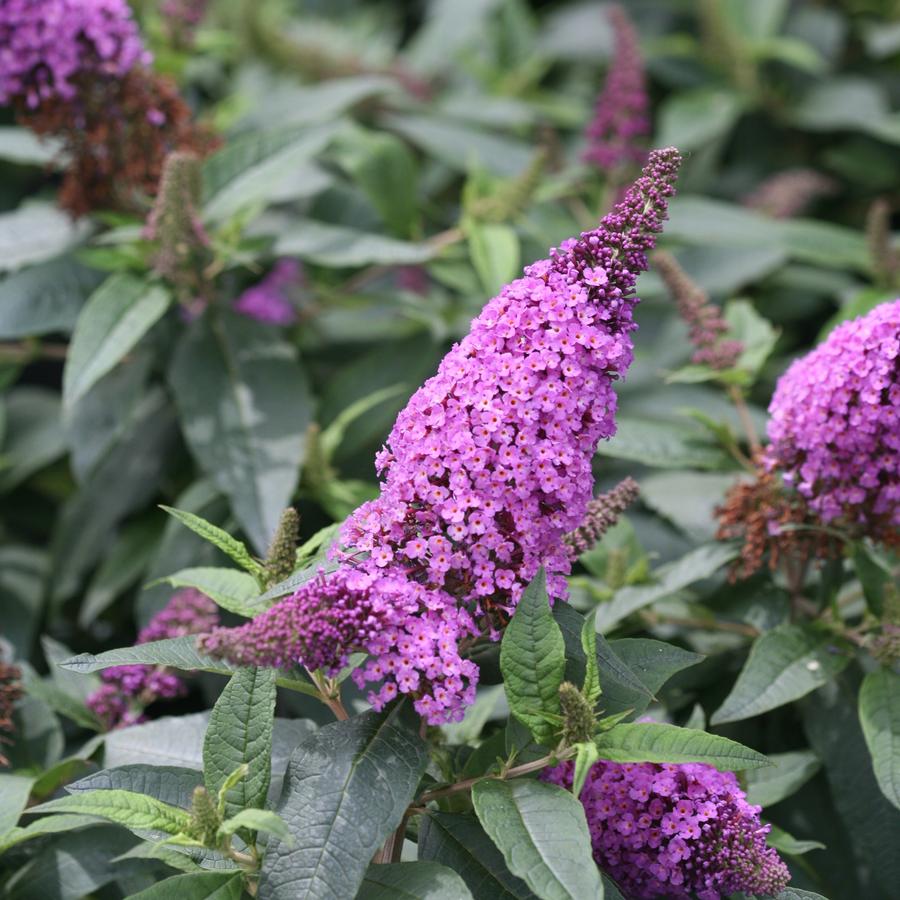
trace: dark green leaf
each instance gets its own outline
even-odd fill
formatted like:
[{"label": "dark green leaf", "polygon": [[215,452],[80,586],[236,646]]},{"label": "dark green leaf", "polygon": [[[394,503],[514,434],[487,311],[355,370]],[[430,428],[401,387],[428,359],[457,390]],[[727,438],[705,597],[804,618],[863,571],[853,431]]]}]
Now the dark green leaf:
[{"label": "dark green leaf", "polygon": [[277,811],[286,821],[296,844],[291,849],[279,842],[268,849],[263,866],[259,892],[260,900],[318,900],[324,896],[353,897],[361,884],[373,854],[400,823],[428,760],[425,744],[402,720],[402,705],[386,715],[367,713],[349,720],[332,723],[299,746],[291,758]]},{"label": "dark green leaf", "polygon": [[431,812],[421,820],[418,849],[419,860],[433,860],[439,862],[460,874],[475,900],[531,900],[535,897],[526,884],[508,870],[502,856],[474,816],[436,812]]},{"label": "dark green leaf", "polygon": [[32,786],[35,779],[31,776],[23,774],[12,774],[4,772],[0,774],[0,836],[4,835],[14,827],[28,802]]},{"label": "dark green leaf", "polygon": [[648,466],[663,468],[691,468],[717,470],[733,468],[733,461],[725,451],[709,440],[703,432],[690,425],[655,421],[647,419],[619,417],[615,436],[610,440],[599,445],[597,452],[601,456],[641,463]]},{"label": "dark green leaf", "polygon": [[545,900],[579,900],[603,897],[603,888],[598,869],[593,860],[590,837],[583,807],[572,794],[554,785],[528,779],[501,781],[488,779],[476,783],[472,792],[473,804],[481,824],[502,853],[511,872],[524,880],[535,894]]},{"label": "dark green leaf", "polygon": [[228,682],[212,711],[204,745],[204,776],[207,789],[215,797],[228,776],[243,764],[249,767],[248,774],[226,793],[225,816],[231,816],[248,807],[261,807],[265,801],[270,781],[272,738],[276,691],[274,669],[239,669]]},{"label": "dark green leaf", "polygon": [[369,866],[356,900],[471,900],[472,896],[461,877],[450,868],[433,862],[421,861]]},{"label": "dark green leaf", "polygon": [[151,887],[132,895],[128,900],[239,900],[243,891],[241,874],[232,872],[199,872],[172,876]]},{"label": "dark green leaf", "polygon": [[565,674],[565,646],[563,636],[551,613],[546,587],[546,578],[543,568],[526,588],[504,633],[501,645],[500,664],[503,673],[507,697],[512,714],[530,729],[539,742],[550,743],[557,728],[544,718],[544,714],[559,714],[559,687]]},{"label": "dark green leaf", "polygon": [[867,605],[872,613],[878,617],[884,614],[884,600],[885,588],[893,583],[893,573],[890,565],[882,556],[878,550],[864,541],[858,541],[853,544],[852,559],[855,572],[862,586]]},{"label": "dark green leaf", "polygon": [[713,725],[745,719],[764,713],[804,696],[827,682],[843,670],[850,661],[851,655],[832,635],[805,625],[784,624],[762,635],[754,643],[749,657],[730,694],[710,719]]},{"label": "dark green leaf", "polygon": [[17,209],[0,214],[0,271],[13,271],[28,265],[53,259],[80,242],[90,228],[85,222],[76,223],[54,203],[27,202]]},{"label": "dark green leaf", "polygon": [[862,729],[872,760],[874,774],[884,796],[900,810],[900,675],[888,668],[880,668],[866,675],[859,693],[859,716]]},{"label": "dark green leaf", "polygon": [[297,484],[305,445],[305,434],[312,417],[312,402],[305,376],[290,345],[278,338],[271,328],[225,312],[218,317],[206,317],[195,323],[183,338],[175,354],[170,377],[188,443],[201,467],[230,499],[232,507],[258,553],[264,553]]},{"label": "dark green leaf", "polygon": [[659,762],[682,763],[701,762],[724,771],[750,769],[770,765],[765,756],[732,740],[700,731],[665,724],[651,723],[631,723],[618,725],[598,738],[597,743],[601,758],[619,762]]},{"label": "dark green leaf", "polygon": [[194,788],[203,783],[202,775],[198,770],[177,766],[162,766],[143,764],[129,764],[105,769],[91,774],[71,784],[66,785],[66,790],[73,795],[87,791],[122,790],[145,795],[172,806],[189,808]]},{"label": "dark green leaf", "polygon": [[772,825],[767,838],[767,844],[775,848],[781,853],[793,856],[798,856],[817,849],[825,849],[825,845],[818,841],[798,839],[791,834],[776,826]]},{"label": "dark green leaf", "polygon": [[792,795],[820,770],[821,764],[816,754],[810,751],[793,751],[795,752],[769,754],[770,767],[746,772],[744,776],[748,802],[765,807],[771,806]]},{"label": "dark green leaf", "polygon": [[88,299],[77,321],[67,357],[63,381],[63,402],[68,409],[122,359],[163,315],[171,304],[171,296],[162,286],[150,284],[129,274],[117,274],[106,280]]}]

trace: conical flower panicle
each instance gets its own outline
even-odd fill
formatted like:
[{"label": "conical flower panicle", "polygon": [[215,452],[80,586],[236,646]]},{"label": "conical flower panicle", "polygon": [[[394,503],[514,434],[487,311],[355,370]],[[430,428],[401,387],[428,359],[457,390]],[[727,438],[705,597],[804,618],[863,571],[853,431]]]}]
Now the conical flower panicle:
[{"label": "conical flower panicle", "polygon": [[841,324],[813,351],[793,363],[779,381],[770,405],[768,432],[771,442],[766,454],[766,465],[784,474],[785,482],[796,489],[823,523],[836,523],[856,533],[894,544],[900,542],[900,318],[900,299],[880,305],[866,315]]},{"label": "conical flower panicle", "polygon": [[[634,284],[663,221],[681,157],[670,148],[652,153],[644,174],[597,229],[565,243],[502,290],[473,322],[470,333],[446,355],[436,374],[416,392],[400,415],[376,463],[382,478],[381,495],[352,513],[342,531],[343,546],[335,555],[342,568],[325,583],[344,579],[347,570],[370,577],[373,596],[387,593],[402,616],[384,619],[381,631],[363,629],[354,643],[348,640],[327,664],[336,667],[350,649],[365,649],[370,661],[353,675],[358,683],[383,682],[370,699],[378,707],[400,693],[415,694],[415,707],[431,724],[459,718],[473,698],[478,668],[461,658],[462,648],[478,637],[498,638],[526,585],[543,565],[552,597],[564,598],[571,556],[562,536],[579,525],[592,498],[591,460],[598,441],[615,433],[613,382],[627,370],[632,358]],[[311,634],[317,630],[311,619],[333,615],[317,601],[316,592],[304,589],[227,638],[220,632],[203,647],[241,660],[257,635],[261,641],[278,615],[299,616]],[[310,668],[324,663],[323,655],[294,641],[289,652]]]},{"label": "conical flower panicle", "polygon": [[[592,767],[579,797],[585,810],[595,860],[633,900],[698,897],[702,900],[718,900],[737,892],[774,897],[784,889],[791,875],[776,851],[765,844],[771,826],[760,823],[760,807],[748,804],[734,774],[701,764],[615,763],[601,760]],[[574,767],[570,761],[542,774],[543,780],[571,789]]]}]

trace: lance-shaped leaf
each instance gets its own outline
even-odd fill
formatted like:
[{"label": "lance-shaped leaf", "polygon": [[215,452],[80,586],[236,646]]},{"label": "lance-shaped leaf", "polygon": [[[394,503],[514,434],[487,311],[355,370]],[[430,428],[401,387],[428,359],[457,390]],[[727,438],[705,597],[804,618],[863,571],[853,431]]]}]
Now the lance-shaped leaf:
[{"label": "lance-shaped leaf", "polygon": [[182,570],[158,580],[177,588],[186,587],[193,588],[205,594],[222,608],[241,616],[253,617],[266,609],[255,601],[260,589],[256,581],[250,574],[235,569],[214,567],[195,567]]},{"label": "lance-shaped leaf", "polygon": [[312,416],[312,401],[307,381],[293,348],[265,325],[225,312],[215,318],[207,316],[195,323],[182,338],[170,369],[170,379],[188,444],[201,468],[230,500],[234,512],[256,551],[263,554],[296,487],[305,447],[305,435]]},{"label": "lance-shaped leaf", "polygon": [[785,624],[764,634],[755,641],[748,659],[731,692],[711,718],[714,725],[746,719],[763,713],[800,698],[826,683],[843,670],[853,655],[830,634],[807,625]]},{"label": "lance-shaped leaf", "polygon": [[766,766],[770,764],[765,756],[732,740],[692,729],[657,723],[629,723],[618,725],[598,738],[597,742],[600,758],[617,762],[704,763],[725,771],[736,771]]},{"label": "lance-shaped leaf", "polygon": [[426,746],[417,733],[404,723],[402,705],[388,714],[367,713],[349,720],[332,723],[301,744],[292,755],[277,811],[286,822],[296,844],[291,848],[282,843],[270,845],[264,861],[259,889],[260,900],[315,900],[354,897],[363,880],[371,858],[402,819],[427,762]]},{"label": "lance-shaped leaf", "polygon": [[418,847],[419,859],[437,861],[459,873],[475,900],[532,900],[535,896],[524,882],[509,871],[502,855],[473,815],[436,812],[423,817],[420,827]]},{"label": "lance-shaped leaf", "polygon": [[160,831],[173,835],[186,831],[190,824],[190,815],[187,811],[139,793],[123,790],[98,790],[77,793],[41,804],[30,809],[31,813],[65,813],[97,816],[138,831]]},{"label": "lance-shaped leaf", "polygon": [[866,675],[859,693],[859,717],[866,743],[872,758],[872,763],[876,779],[883,794],[896,807],[900,808],[900,676],[888,668],[880,668]]},{"label": "lance-shaped leaf", "polygon": [[544,716],[559,714],[559,687],[565,674],[565,645],[562,633],[551,613],[546,587],[545,573],[542,569],[525,590],[507,627],[501,643],[500,663],[510,710],[515,717],[529,728],[539,742],[550,743],[557,728]]},{"label": "lance-shaped leaf", "polygon": [[106,280],[89,298],[77,321],[67,359],[63,379],[63,403],[68,409],[126,355],[161,317],[170,306],[171,296],[161,285],[152,285],[129,274],[117,274]]},{"label": "lance-shaped leaf", "polygon": [[242,878],[240,872],[229,871],[225,872],[195,872],[169,877],[146,889],[130,896],[129,900],[239,900],[243,892]]},{"label": "lance-shaped leaf", "polygon": [[247,668],[236,672],[226,685],[212,711],[204,743],[204,777],[207,789],[215,797],[230,774],[245,764],[248,768],[247,774],[226,792],[225,815],[230,817],[249,807],[261,807],[265,801],[271,776],[271,751],[276,694],[275,671],[271,669]]},{"label": "lance-shaped leaf", "polygon": [[63,814],[59,815],[42,817],[24,827],[16,827],[0,836],[0,854],[14,846],[37,837],[70,831],[98,824],[103,821],[101,818],[87,815]]},{"label": "lance-shaped leaf", "polygon": [[816,754],[810,751],[795,751],[784,753],[767,755],[772,766],[747,772],[743,776],[746,783],[747,799],[749,803],[766,807],[777,803],[796,792],[820,770],[821,763]]},{"label": "lance-shaped leaf", "polygon": [[160,508],[204,539],[215,546],[248,572],[255,577],[263,575],[264,570],[263,566],[253,558],[246,546],[227,532],[203,518],[191,512],[161,505]]},{"label": "lance-shaped leaf", "polygon": [[583,807],[572,794],[554,785],[530,779],[503,781],[488,779],[476,783],[472,792],[472,801],[481,824],[502,853],[511,872],[521,878],[537,896],[545,900],[603,900],[603,887],[599,871],[593,860],[590,837]]},{"label": "lance-shaped leaf", "polygon": [[433,862],[420,861],[391,864],[370,865],[358,895],[356,900],[472,900],[472,896],[459,874],[447,867]]}]

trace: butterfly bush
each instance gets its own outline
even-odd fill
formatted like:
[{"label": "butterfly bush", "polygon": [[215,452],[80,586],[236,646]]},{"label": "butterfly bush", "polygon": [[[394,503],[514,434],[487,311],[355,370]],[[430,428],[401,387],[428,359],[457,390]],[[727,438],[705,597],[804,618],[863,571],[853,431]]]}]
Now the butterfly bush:
[{"label": "butterfly bush", "polygon": [[[734,775],[703,764],[618,763],[601,761],[592,766],[580,796],[588,824],[594,857],[599,866],[614,878],[625,894],[634,900],[653,900],[660,897],[717,900],[737,892],[770,896],[779,895],[789,880],[789,871],[774,849],[766,846],[766,836],[771,826],[760,823],[760,807],[749,804]],[[542,778],[570,790],[575,766],[568,761],[542,774]]]},{"label": "butterfly bush", "polygon": [[234,306],[235,311],[265,323],[279,325],[288,325],[296,320],[296,311],[287,292],[299,282],[302,272],[300,264],[294,259],[283,259],[278,261],[269,273],[260,282],[244,291],[236,300]]},{"label": "butterfly bush", "polygon": [[473,322],[470,333],[447,354],[435,375],[412,396],[375,460],[382,484],[379,497],[358,507],[343,526],[340,547],[333,553],[339,571],[310,584],[242,628],[218,631],[200,640],[202,649],[244,663],[282,664],[294,660],[333,671],[343,666],[351,649],[365,649],[371,659],[353,674],[358,684],[382,683],[368,698],[377,709],[401,693],[415,695],[415,709],[431,723],[459,720],[473,698],[479,670],[462,655],[477,638],[497,639],[527,584],[543,565],[551,598],[564,598],[572,551],[562,538],[581,524],[593,495],[591,462],[597,443],[615,433],[616,397],[612,387],[631,364],[635,281],[662,226],[680,161],[676,149],[654,151],[642,175],[597,229],[567,241],[502,290]]},{"label": "butterfly bush", "polygon": [[[171,670],[160,666],[136,664],[111,667],[100,674],[103,684],[87,697],[87,706],[98,718],[106,730],[122,727],[143,721],[143,709],[159,699],[170,699],[183,695],[185,688],[183,680]],[[152,618],[145,628],[139,632],[136,644],[140,644],[204,632],[218,625],[218,611],[213,601],[197,590],[185,589],[175,593],[165,607]]]},{"label": "butterfly bush", "polygon": [[643,163],[647,155],[640,142],[650,133],[649,100],[646,89],[644,68],[635,29],[624,8],[614,4],[608,11],[608,17],[613,33],[614,53],[611,66],[603,89],[597,100],[593,117],[586,129],[587,147],[583,156],[584,161],[608,173],[622,165]]},{"label": "butterfly bush", "polygon": [[835,522],[873,537],[896,543],[900,521],[900,299],[880,305],[865,316],[838,325],[824,342],[807,355],[793,363],[778,383],[769,408],[767,465],[782,472],[786,483],[796,489],[823,523]]}]

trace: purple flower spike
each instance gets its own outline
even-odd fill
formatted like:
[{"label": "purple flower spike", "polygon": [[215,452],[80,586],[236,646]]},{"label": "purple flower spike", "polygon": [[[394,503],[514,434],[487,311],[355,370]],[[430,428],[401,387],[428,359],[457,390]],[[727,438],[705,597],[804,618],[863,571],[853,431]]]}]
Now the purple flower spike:
[{"label": "purple flower spike", "polygon": [[301,590],[228,638],[222,631],[201,642],[204,648],[244,663],[280,664],[294,658],[308,667],[338,668],[352,649],[366,650],[371,660],[354,674],[358,681],[383,683],[369,698],[377,708],[401,693],[414,695],[416,710],[432,724],[460,719],[473,698],[478,668],[461,657],[465,646],[480,638],[497,640],[529,580],[544,566],[552,598],[564,598],[572,559],[563,536],[581,524],[593,493],[591,462],[598,441],[615,433],[615,380],[624,375],[632,359],[634,286],[663,223],[681,158],[673,148],[653,152],[644,173],[597,229],[568,241],[501,291],[473,323],[470,333],[446,355],[436,374],[412,396],[375,461],[382,479],[381,496],[357,509],[343,525],[339,572]]},{"label": "purple flower spike", "polygon": [[794,486],[824,523],[834,522],[870,537],[894,543],[900,540],[900,336],[900,299],[880,305],[866,315],[837,326],[823,343],[806,356],[794,362],[779,381],[770,405],[768,431],[771,442],[766,455],[767,466],[781,471],[787,483]]},{"label": "purple flower spike", "polygon": [[[614,763],[601,760],[592,767],[580,796],[586,814],[595,860],[616,881],[624,893],[634,900],[654,900],[661,897],[718,900],[733,893],[774,896],[782,891],[791,876],[776,851],[765,844],[771,826],[760,823],[760,807],[748,804],[734,774],[701,764]],[[543,780],[571,789],[574,763],[567,762],[543,774]]]},{"label": "purple flower spike", "polygon": [[0,6],[0,105],[19,101],[32,110],[48,99],[72,100],[78,92],[76,81],[85,74],[119,78],[136,66],[149,64],[151,57],[142,44],[135,22],[126,0],[5,0]]},{"label": "purple flower spike", "polygon": [[613,30],[614,54],[604,87],[597,101],[593,118],[586,129],[587,147],[583,157],[584,161],[608,173],[623,165],[643,163],[647,155],[640,142],[650,133],[649,102],[646,89],[644,69],[635,29],[624,8],[614,4],[608,11],[608,17]]}]

